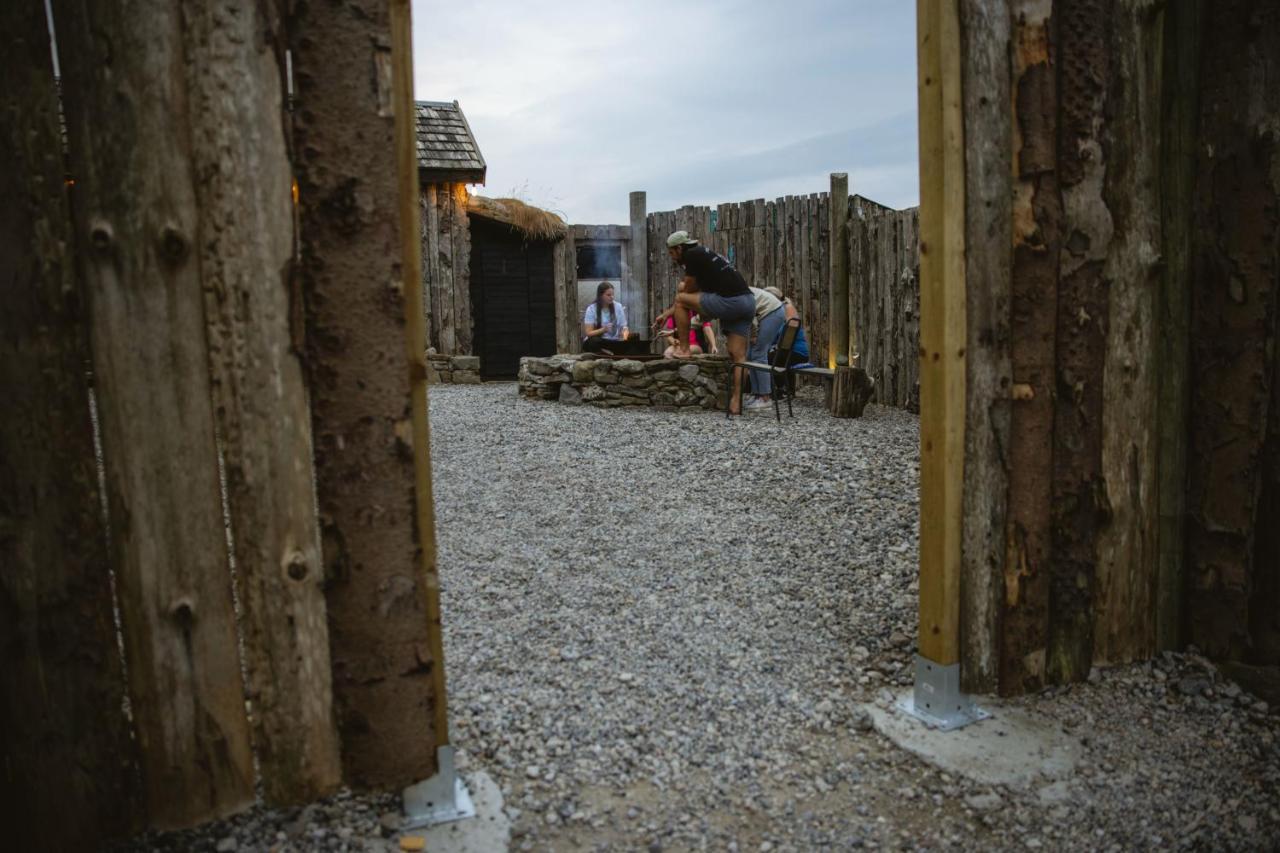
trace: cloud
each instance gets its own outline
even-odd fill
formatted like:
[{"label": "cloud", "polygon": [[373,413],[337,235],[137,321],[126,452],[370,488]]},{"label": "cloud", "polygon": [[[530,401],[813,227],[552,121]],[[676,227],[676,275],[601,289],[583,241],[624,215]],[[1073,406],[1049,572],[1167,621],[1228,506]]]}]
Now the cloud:
[{"label": "cloud", "polygon": [[461,101],[489,166],[489,193],[521,189],[529,201],[560,210],[575,222],[625,222],[629,190],[646,189],[651,209],[822,191],[830,171],[849,171],[853,190],[898,207],[916,202],[914,10],[902,0],[789,0],[785,3],[731,0],[625,2],[565,0],[540,5],[499,0],[471,5],[429,0],[414,3],[416,93],[420,98]]}]

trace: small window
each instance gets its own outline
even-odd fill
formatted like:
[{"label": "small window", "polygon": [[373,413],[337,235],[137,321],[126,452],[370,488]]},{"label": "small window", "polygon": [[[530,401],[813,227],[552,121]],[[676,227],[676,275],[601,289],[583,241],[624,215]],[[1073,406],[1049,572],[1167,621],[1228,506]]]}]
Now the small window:
[{"label": "small window", "polygon": [[621,247],[617,245],[583,245],[577,247],[577,279],[620,279],[622,274],[622,262]]}]

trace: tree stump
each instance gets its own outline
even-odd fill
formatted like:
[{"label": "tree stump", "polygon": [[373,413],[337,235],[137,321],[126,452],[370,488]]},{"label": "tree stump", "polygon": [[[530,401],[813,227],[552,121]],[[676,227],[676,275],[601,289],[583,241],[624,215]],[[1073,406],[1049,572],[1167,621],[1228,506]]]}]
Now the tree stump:
[{"label": "tree stump", "polygon": [[833,416],[841,418],[856,418],[861,416],[867,404],[874,397],[875,385],[874,381],[864,368],[839,366],[835,370],[828,401],[829,410]]}]

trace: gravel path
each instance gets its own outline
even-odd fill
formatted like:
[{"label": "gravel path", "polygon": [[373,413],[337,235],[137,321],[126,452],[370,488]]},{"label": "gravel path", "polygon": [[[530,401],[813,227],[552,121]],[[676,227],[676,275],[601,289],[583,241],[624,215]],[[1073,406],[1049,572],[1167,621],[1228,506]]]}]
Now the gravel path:
[{"label": "gravel path", "polygon": [[[814,399],[800,401],[796,422],[777,426],[769,414],[727,421],[712,413],[605,410],[517,399],[513,384],[432,389],[433,454],[451,718],[462,770],[485,768],[503,789],[518,850],[779,850],[959,847],[989,849],[1264,849],[1280,847],[1280,719],[1196,655],[1167,655],[1153,663],[1105,670],[1089,682],[1017,702],[1084,741],[1085,760],[1074,778],[1024,791],[981,786],[933,769],[876,734],[859,705],[909,683],[915,615],[917,420],[908,413],[872,405],[859,421],[831,420]],[[395,849],[377,825],[391,798],[343,795],[303,810],[257,810],[227,822],[146,842],[159,849],[374,850]]]}]

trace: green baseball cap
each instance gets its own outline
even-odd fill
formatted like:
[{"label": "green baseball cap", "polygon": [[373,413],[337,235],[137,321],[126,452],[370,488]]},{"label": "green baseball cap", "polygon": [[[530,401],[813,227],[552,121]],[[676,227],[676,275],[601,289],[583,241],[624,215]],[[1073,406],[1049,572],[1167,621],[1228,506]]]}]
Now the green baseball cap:
[{"label": "green baseball cap", "polygon": [[696,245],[698,241],[690,237],[687,231],[681,230],[672,233],[667,239],[667,244],[668,248],[672,248],[682,245]]}]

